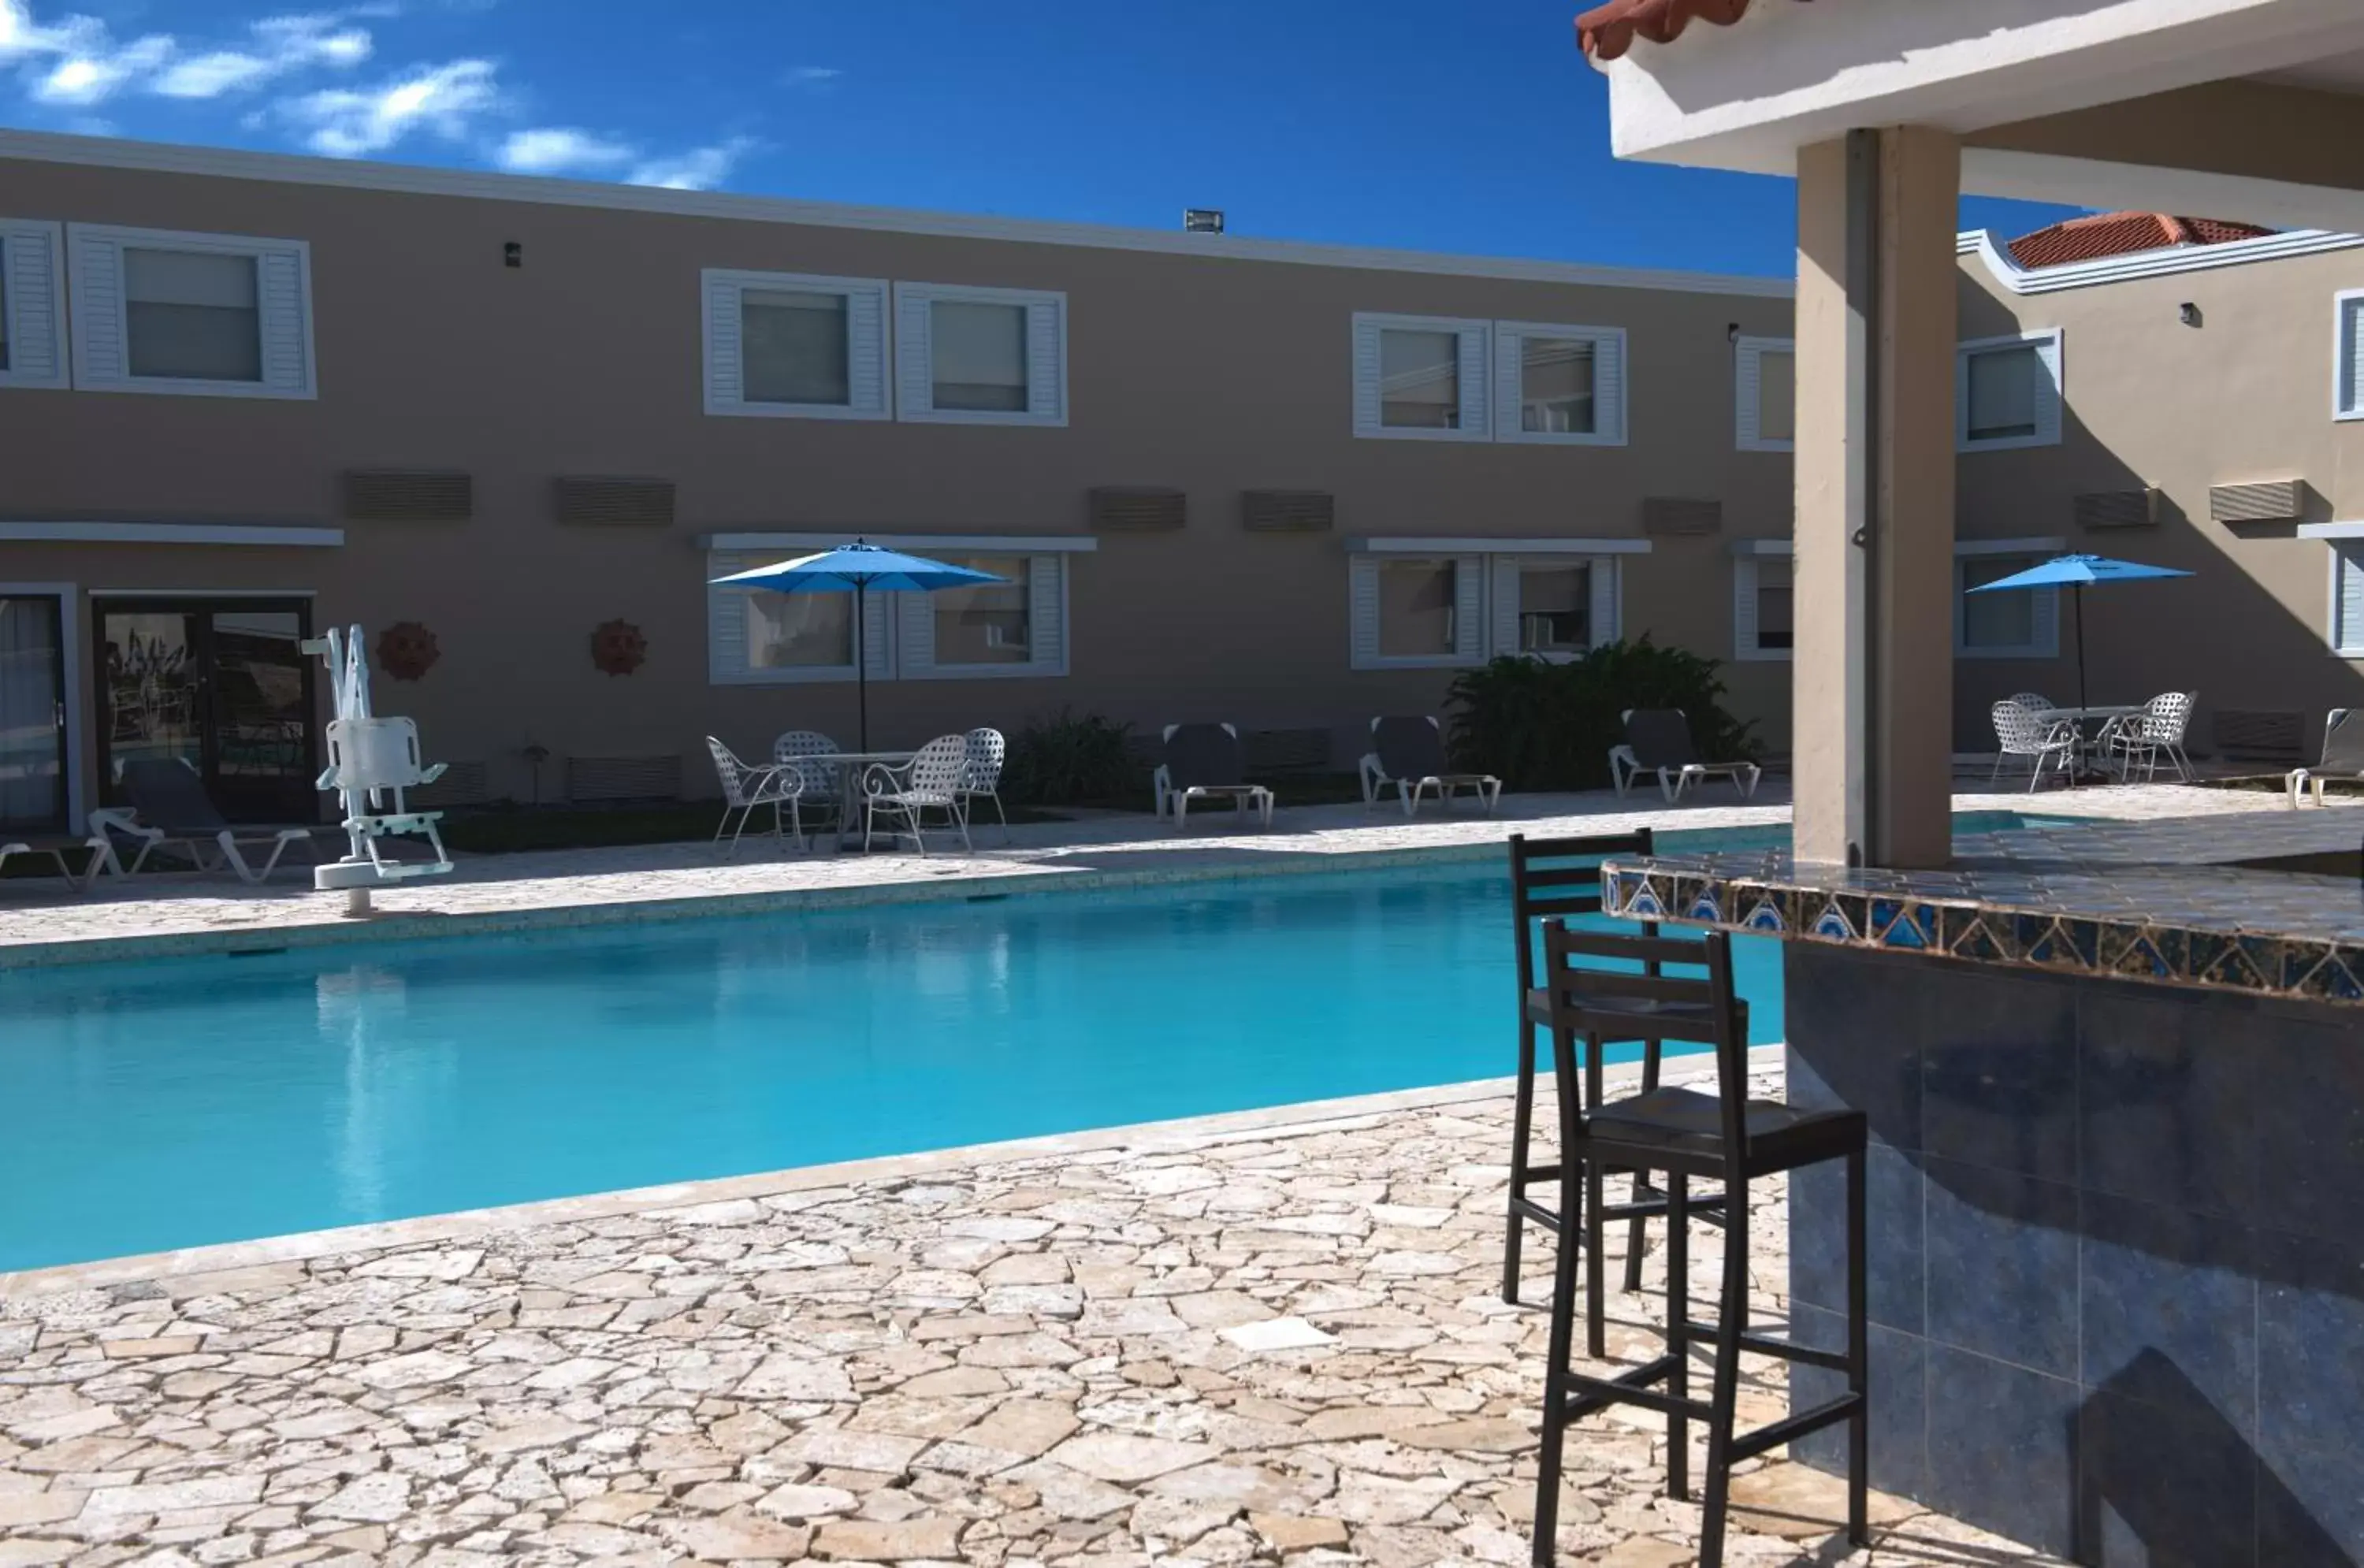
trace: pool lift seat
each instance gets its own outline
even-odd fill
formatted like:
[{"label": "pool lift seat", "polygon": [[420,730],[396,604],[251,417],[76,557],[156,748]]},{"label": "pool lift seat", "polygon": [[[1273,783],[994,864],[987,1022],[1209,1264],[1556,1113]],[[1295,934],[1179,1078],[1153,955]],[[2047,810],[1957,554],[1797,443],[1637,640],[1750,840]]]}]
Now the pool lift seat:
[{"label": "pool lift seat", "polygon": [[[366,645],[359,625],[303,644],[328,662],[335,692],[337,716],[327,728],[329,766],[318,775],[317,788],[341,795],[349,848],[343,860],[315,867],[315,888],[347,892],[347,915],[367,915],[372,887],[452,871],[437,827],[442,812],[411,810],[405,792],[434,782],[445,773],[447,764],[423,765],[416,723],[407,717],[377,717],[371,714]],[[389,835],[423,835],[433,852],[433,860],[395,860],[385,854],[381,841]]]}]

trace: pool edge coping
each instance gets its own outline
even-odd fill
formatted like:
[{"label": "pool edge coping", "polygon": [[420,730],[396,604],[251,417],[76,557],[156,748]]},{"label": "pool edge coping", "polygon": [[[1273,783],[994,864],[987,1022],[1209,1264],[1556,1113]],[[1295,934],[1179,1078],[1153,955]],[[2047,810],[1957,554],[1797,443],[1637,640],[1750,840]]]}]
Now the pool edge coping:
[{"label": "pool edge coping", "polygon": [[[1514,1078],[1495,1078],[1161,1120],[556,1198],[0,1273],[0,1305],[70,1291],[166,1280],[193,1280],[352,1252],[385,1251],[471,1240],[539,1225],[670,1212],[863,1183],[1119,1149],[1153,1152],[1239,1140],[1254,1135],[1304,1136],[1396,1112],[1428,1109],[1502,1097],[1512,1092]],[[1712,1064],[1689,1054],[1669,1060],[1663,1082],[1670,1084],[1713,1077]],[[1777,1043],[1750,1047],[1747,1064],[1752,1073],[1783,1064],[1787,1047]],[[1610,1087],[1640,1082],[1641,1062],[1609,1064],[1604,1070]],[[206,1293],[192,1288],[172,1293],[177,1300]]]}]

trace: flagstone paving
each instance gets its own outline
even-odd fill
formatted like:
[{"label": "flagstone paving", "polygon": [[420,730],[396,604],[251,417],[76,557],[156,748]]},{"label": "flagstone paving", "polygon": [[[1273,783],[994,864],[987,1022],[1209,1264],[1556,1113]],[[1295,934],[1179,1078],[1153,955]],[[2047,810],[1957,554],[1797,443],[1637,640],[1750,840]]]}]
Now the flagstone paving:
[{"label": "flagstone paving", "polygon": [[[394,1564],[961,1562],[993,1568],[1284,1564],[1290,1568],[1525,1562],[1546,1315],[1498,1299],[1508,1102],[1494,1099],[967,1165],[576,1221],[532,1218],[468,1237],[0,1298],[0,1564]],[[2046,1561],[1893,1499],[1875,1498],[1876,1544],[1848,1556],[1833,1544],[1838,1486],[1778,1460],[1743,1475],[1734,1568],[1845,1562],[1894,1568]],[[1589,1419],[1571,1436],[1557,1558],[1619,1568],[1680,1568],[1699,1509],[1661,1497],[1663,1425],[1636,1411]],[[1786,1218],[1778,1186],[1755,1213],[1759,1319],[1779,1318]],[[1645,1291],[1611,1303],[1613,1354],[1645,1354],[1660,1306],[1655,1262]],[[1780,1373],[1752,1364],[1744,1419],[1780,1408]],[[1699,1277],[1714,1280],[1715,1231],[1701,1229]]]}]

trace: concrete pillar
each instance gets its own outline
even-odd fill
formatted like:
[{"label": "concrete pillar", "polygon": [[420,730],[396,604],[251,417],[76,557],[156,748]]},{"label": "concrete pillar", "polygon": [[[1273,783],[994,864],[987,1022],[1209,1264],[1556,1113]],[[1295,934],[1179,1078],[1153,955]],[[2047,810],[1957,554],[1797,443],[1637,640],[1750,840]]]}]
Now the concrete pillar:
[{"label": "concrete pillar", "polygon": [[1950,857],[1954,506],[1954,365],[1959,149],[1953,136],[1919,128],[1887,128],[1808,147],[1799,154],[1799,247],[1796,313],[1794,758],[1796,795],[1794,849],[1801,861],[1900,867],[1941,867]]}]

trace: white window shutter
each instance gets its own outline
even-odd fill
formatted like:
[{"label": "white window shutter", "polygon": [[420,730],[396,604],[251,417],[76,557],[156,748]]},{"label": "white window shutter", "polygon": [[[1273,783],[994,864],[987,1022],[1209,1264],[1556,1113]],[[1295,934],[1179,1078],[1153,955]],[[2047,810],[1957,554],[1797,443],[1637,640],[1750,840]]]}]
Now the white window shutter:
[{"label": "white window shutter", "polygon": [[1490,651],[1495,656],[1517,655],[1521,651],[1520,561],[1515,557],[1499,556],[1491,558],[1491,611],[1492,640]]},{"label": "white window shutter", "polygon": [[1356,436],[1376,436],[1382,433],[1381,406],[1381,328],[1377,323],[1357,317],[1353,327],[1353,386],[1354,428]]},{"label": "white window shutter", "polygon": [[1470,555],[1455,558],[1455,610],[1454,658],[1476,663],[1484,658],[1485,628],[1485,556]]},{"label": "white window shutter", "polygon": [[1757,643],[1759,579],[1756,561],[1751,557],[1738,557],[1734,562],[1734,628],[1735,659],[1747,660],[1758,657],[1762,651]]},{"label": "white window shutter", "polygon": [[[1762,354],[1751,346],[1742,350],[1735,358],[1735,445],[1742,450],[1753,450],[1761,439],[1761,389]],[[1753,563],[1743,557],[1737,564],[1753,575]]]},{"label": "white window shutter", "polygon": [[2341,301],[2339,327],[2338,379],[2336,407],[2340,414],[2364,414],[2364,296]]},{"label": "white window shutter", "polygon": [[713,552],[705,557],[708,582],[709,684],[744,684],[748,678],[747,628],[747,593],[714,585],[713,580],[746,569],[750,562],[743,555],[729,552]]},{"label": "white window shutter", "polygon": [[862,632],[867,677],[871,681],[894,679],[894,624],[899,594],[864,591],[860,607],[863,618]]},{"label": "white window shutter", "polygon": [[2332,646],[2339,652],[2352,656],[2364,656],[2364,551],[2353,546],[2335,546],[2334,552],[2335,586],[2334,600],[2335,623],[2331,630]]},{"label": "white window shutter", "polygon": [[0,274],[0,303],[5,303],[7,328],[7,360],[0,368],[0,384],[63,386],[67,382],[61,330],[63,280],[59,274],[58,231],[51,224],[0,222],[0,260],[5,260],[5,272]]},{"label": "white window shutter", "polygon": [[889,606],[897,625],[894,651],[899,674],[904,678],[923,678],[934,672],[933,646],[936,607],[933,594],[918,592],[871,595],[867,602],[874,606]]},{"label": "white window shutter", "polygon": [[300,249],[278,247],[256,256],[262,378],[265,384],[278,391],[299,395],[313,389],[306,255]]},{"label": "white window shutter", "polygon": [[931,327],[931,300],[927,295],[908,293],[898,288],[896,293],[895,351],[897,369],[898,412],[909,416],[932,413]]},{"label": "white window shutter", "polygon": [[1494,340],[1494,383],[1493,395],[1496,438],[1510,440],[1521,435],[1524,396],[1522,337],[1513,327],[1497,326]]},{"label": "white window shutter", "polygon": [[1065,561],[1057,554],[1031,556],[1029,566],[1029,605],[1031,666],[1044,674],[1065,674],[1067,671],[1066,629],[1063,619],[1066,598],[1064,579]]},{"label": "white window shutter", "polygon": [[70,231],[75,317],[73,327],[73,356],[77,384],[108,385],[119,384],[128,378],[121,275],[121,247],[115,239]]},{"label": "white window shutter", "polygon": [[2039,657],[2055,657],[2058,651],[2058,627],[2060,591],[2056,588],[2043,588],[2033,591],[2030,622],[2030,654]]},{"label": "white window shutter", "polygon": [[[862,287],[850,290],[846,298],[848,335],[849,403],[853,411],[883,417],[888,413],[886,310],[882,287]],[[740,317],[734,299],[731,312],[734,373],[736,366],[736,346]]]},{"label": "white window shutter", "polygon": [[1062,422],[1065,420],[1064,305],[1043,301],[1025,306],[1027,345],[1028,414],[1046,420]]},{"label": "white window shutter", "polygon": [[1622,446],[1627,443],[1627,398],[1624,332],[1605,332],[1594,340],[1594,383],[1595,434],[1599,444]]},{"label": "white window shutter", "polygon": [[1376,558],[1365,554],[1350,557],[1350,662],[1353,668],[1373,668],[1379,661],[1379,563]]},{"label": "white window shutter", "polygon": [[2062,438],[2062,415],[2064,390],[2061,339],[2057,335],[2036,345],[2037,372],[2033,403],[2035,444],[2058,444]]},{"label": "white window shutter", "polygon": [[1469,328],[1456,333],[1458,359],[1459,430],[1474,439],[1488,439],[1492,436],[1489,422],[1489,331],[1483,328]]},{"label": "white window shutter", "polygon": [[743,404],[742,285],[709,271],[706,273],[704,295],[706,404],[708,411],[735,408]]},{"label": "white window shutter", "polygon": [[1597,557],[1590,561],[1590,647],[1597,647],[1619,640],[1622,636],[1620,585],[1620,564],[1615,557]]}]

